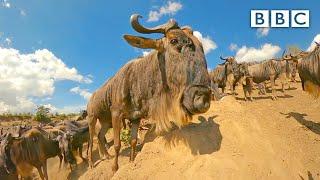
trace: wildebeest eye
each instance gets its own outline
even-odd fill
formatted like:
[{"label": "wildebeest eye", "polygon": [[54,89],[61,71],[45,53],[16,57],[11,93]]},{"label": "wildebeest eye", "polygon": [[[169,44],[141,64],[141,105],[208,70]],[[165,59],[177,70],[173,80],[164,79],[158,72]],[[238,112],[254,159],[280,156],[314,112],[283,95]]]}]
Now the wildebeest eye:
[{"label": "wildebeest eye", "polygon": [[171,39],[170,42],[171,44],[175,44],[179,42],[178,41],[177,39]]}]

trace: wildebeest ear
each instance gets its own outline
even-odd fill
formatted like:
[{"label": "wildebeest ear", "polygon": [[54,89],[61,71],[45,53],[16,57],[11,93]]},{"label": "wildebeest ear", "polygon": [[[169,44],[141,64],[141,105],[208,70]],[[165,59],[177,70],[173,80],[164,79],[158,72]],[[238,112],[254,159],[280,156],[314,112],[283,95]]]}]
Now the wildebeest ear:
[{"label": "wildebeest ear", "polygon": [[191,27],[189,26],[185,26],[181,27],[181,28],[184,32],[192,35],[193,33],[193,31]]},{"label": "wildebeest ear", "polygon": [[156,40],[148,38],[141,37],[137,36],[128,35],[124,35],[124,39],[131,45],[135,47],[146,49],[155,49],[159,51],[162,51],[163,49],[163,44],[161,40]]}]

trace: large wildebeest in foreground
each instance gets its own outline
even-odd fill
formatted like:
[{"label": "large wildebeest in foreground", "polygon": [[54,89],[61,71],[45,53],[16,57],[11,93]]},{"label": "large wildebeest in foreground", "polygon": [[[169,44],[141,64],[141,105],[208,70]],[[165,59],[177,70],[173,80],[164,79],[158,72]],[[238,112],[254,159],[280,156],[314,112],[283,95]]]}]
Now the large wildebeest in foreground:
[{"label": "large wildebeest in foreground", "polygon": [[203,113],[209,109],[211,96],[210,85],[210,81],[207,69],[207,65],[202,45],[198,39],[193,34],[191,27],[179,27],[177,23],[172,19],[162,25],[152,28],[143,27],[138,21],[140,15],[134,14],[130,20],[133,29],[142,34],[161,33],[164,37],[157,39],[152,39],[136,36],[128,35],[124,35],[124,39],[131,45],[135,47],[154,50],[145,57],[135,59],[129,62],[125,65],[111,78],[101,87],[93,93],[87,107],[90,136],[89,144],[89,165],[93,168],[92,156],[93,136],[95,133],[95,125],[98,119],[101,125],[98,135],[99,151],[105,157],[109,156],[106,147],[105,134],[110,127],[113,127],[115,156],[114,163],[112,167],[113,171],[118,170],[118,156],[121,145],[120,140],[120,133],[122,122],[126,119],[131,120],[131,151],[130,160],[134,161],[135,148],[137,141],[137,132],[141,118],[150,119],[156,123],[156,132],[168,130],[172,126],[171,121],[179,127],[188,124],[194,114]]},{"label": "large wildebeest in foreground", "polygon": [[317,99],[320,95],[320,44],[316,42],[315,41],[316,45],[315,47],[310,53],[302,52],[297,55],[293,56],[290,57],[293,61],[297,62],[297,66],[302,85],[303,90],[306,91],[312,95]]}]

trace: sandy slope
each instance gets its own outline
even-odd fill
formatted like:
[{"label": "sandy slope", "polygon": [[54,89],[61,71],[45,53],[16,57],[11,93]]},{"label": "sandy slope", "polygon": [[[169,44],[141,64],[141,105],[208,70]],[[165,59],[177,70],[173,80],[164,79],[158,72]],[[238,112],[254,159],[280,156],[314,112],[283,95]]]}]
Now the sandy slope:
[{"label": "sandy slope", "polygon": [[128,149],[122,150],[122,155],[120,159],[120,170],[112,177],[111,169],[112,159],[100,163],[92,170],[86,171],[86,165],[83,165],[74,177],[86,180],[93,179],[145,179],[305,179],[312,178],[320,180],[320,102],[314,100],[308,95],[301,91],[300,85],[296,84],[296,89],[287,91],[287,96],[278,91],[279,98],[276,102],[265,96],[259,97],[254,93],[255,102],[244,102],[241,97],[236,99],[230,96],[226,97],[218,102],[213,102],[208,112],[194,119],[194,123],[180,130],[175,130],[164,136],[155,138],[153,135],[147,134],[143,148],[138,154],[134,163],[128,163]]}]

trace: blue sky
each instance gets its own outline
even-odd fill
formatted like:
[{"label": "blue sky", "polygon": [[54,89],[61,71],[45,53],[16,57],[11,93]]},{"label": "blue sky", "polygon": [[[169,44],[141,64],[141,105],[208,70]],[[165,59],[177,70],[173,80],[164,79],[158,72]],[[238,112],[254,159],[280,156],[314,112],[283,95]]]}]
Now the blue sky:
[{"label": "blue sky", "polygon": [[[145,17],[140,21],[147,26],[154,26],[165,22],[170,18],[176,19],[180,25],[189,25],[195,30],[200,32],[204,39],[208,39],[217,46],[210,50],[206,55],[209,67],[214,68],[216,64],[220,63],[219,55],[236,55],[241,49],[245,54],[250,50],[258,50],[268,44],[265,48],[274,48],[270,54],[279,56],[287,45],[296,44],[304,50],[308,48],[320,29],[320,1],[291,1],[287,0],[281,1],[276,0],[268,1],[248,1],[244,3],[236,0],[218,1],[178,1],[174,0],[170,1],[153,0],[149,1],[111,1],[67,0],[54,0],[49,1],[37,0],[20,1],[16,0],[0,0],[0,46],[3,50],[10,49],[19,50],[18,54],[33,54],[38,50],[46,49],[63,62],[69,70],[73,67],[78,71],[74,74],[70,73],[72,77],[64,78],[55,74],[46,78],[53,79],[53,83],[47,92],[42,95],[37,95],[40,91],[36,84],[32,87],[39,90],[34,93],[16,91],[16,99],[23,99],[35,105],[42,104],[49,104],[59,110],[73,109],[77,111],[86,104],[88,95],[103,84],[106,79],[116,73],[118,69],[131,59],[141,55],[143,51],[131,47],[122,38],[123,34],[136,34],[129,25],[130,14],[138,13]],[[267,28],[264,35],[259,34],[256,28],[250,28],[250,9],[310,9],[310,28]],[[8,101],[5,96],[9,93],[11,89],[0,91],[0,101],[7,107],[6,111],[20,111],[18,100]],[[171,3],[179,6],[167,11],[172,13],[159,14],[159,20],[147,21],[150,11],[160,12],[160,7],[167,8]],[[148,37],[159,37],[162,35],[144,35]],[[11,82],[12,87],[17,87],[18,85]],[[233,51],[229,48],[232,43],[234,47]],[[0,61],[5,61],[0,54]],[[238,57],[247,55],[239,53]],[[1,88],[7,88],[4,83]],[[11,68],[7,64],[4,68]],[[86,82],[85,78],[91,80]]]}]

